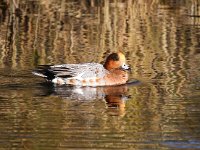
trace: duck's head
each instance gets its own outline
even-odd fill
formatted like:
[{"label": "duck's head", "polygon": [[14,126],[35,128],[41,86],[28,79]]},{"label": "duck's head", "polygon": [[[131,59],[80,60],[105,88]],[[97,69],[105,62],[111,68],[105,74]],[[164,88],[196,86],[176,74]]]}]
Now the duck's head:
[{"label": "duck's head", "polygon": [[125,55],[121,52],[117,52],[119,53],[113,53],[109,55],[106,59],[104,66],[106,69],[110,71],[115,69],[130,70],[130,68],[128,64],[126,64],[126,60]]}]

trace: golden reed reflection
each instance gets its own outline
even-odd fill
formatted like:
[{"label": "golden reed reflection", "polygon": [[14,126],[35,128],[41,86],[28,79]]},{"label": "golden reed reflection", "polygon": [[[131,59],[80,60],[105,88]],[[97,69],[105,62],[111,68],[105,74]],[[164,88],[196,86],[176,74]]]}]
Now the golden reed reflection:
[{"label": "golden reed reflection", "polygon": [[[3,8],[0,15],[1,17],[1,29],[5,32],[1,32],[1,67],[7,67],[8,62],[12,68],[20,67],[25,68],[36,64],[69,62],[96,61],[102,61],[102,57],[109,51],[117,50],[119,47],[123,47],[126,52],[129,52],[129,58],[134,57],[137,61],[131,62],[135,65],[143,63],[149,69],[148,73],[155,73],[149,65],[154,59],[156,54],[160,49],[160,39],[163,34],[159,32],[154,32],[159,30],[159,24],[163,28],[167,28],[167,24],[163,24],[162,21],[164,15],[167,22],[171,18],[167,15],[172,12],[170,8],[172,4],[163,2],[153,1],[144,1],[136,2],[132,0],[129,0],[125,2],[116,1],[112,2],[106,1],[92,1],[88,3],[85,1],[71,2],[55,1],[37,1],[25,2],[12,0],[14,1],[3,1],[2,4]],[[174,8],[176,12],[179,12],[181,17],[181,12],[188,8],[190,11],[188,15],[192,16],[193,20],[189,17],[183,21],[192,24],[198,24],[198,17],[194,17],[199,15],[198,8],[198,2],[195,1],[179,8]],[[172,22],[177,28],[177,19],[179,16],[173,16]],[[173,32],[169,34],[175,37],[177,33]],[[153,24],[158,22],[158,27]],[[193,39],[198,38],[194,36]]]}]

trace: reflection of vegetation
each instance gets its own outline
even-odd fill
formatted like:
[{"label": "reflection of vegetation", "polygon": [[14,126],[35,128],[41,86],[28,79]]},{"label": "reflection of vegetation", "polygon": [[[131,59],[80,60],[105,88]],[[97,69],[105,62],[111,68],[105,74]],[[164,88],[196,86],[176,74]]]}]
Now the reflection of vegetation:
[{"label": "reflection of vegetation", "polygon": [[[150,55],[149,51],[160,52],[160,46],[171,36],[178,36],[176,30],[178,24],[186,22],[190,24],[198,23],[198,18],[189,18],[184,21],[179,19],[185,15],[181,12],[185,9],[188,9],[189,15],[199,15],[199,12],[194,10],[198,10],[198,1],[181,1],[177,3],[162,1],[143,1],[137,2],[130,0],[125,2],[93,1],[85,1],[67,2],[50,0],[52,1],[19,1],[14,0],[10,1],[2,1],[0,5],[1,28],[3,32],[1,32],[1,51],[0,58],[2,67],[9,62],[11,66],[19,66],[24,67],[34,65],[31,55],[38,54],[40,57],[39,63],[83,62],[81,61],[101,61],[105,53],[115,50],[121,47],[130,52],[130,56],[136,57],[137,62],[142,63],[151,64],[155,56],[145,58]],[[171,11],[174,18],[170,24],[175,27],[173,32],[168,35],[168,27],[167,26],[170,18],[166,18]],[[172,11],[180,12],[179,16],[174,16]],[[192,40],[196,41],[198,37],[192,36]],[[152,47],[147,47],[149,42]],[[26,64],[22,62],[24,61],[28,62]],[[173,5],[173,9],[170,7]],[[153,70],[148,71],[153,72]]]}]

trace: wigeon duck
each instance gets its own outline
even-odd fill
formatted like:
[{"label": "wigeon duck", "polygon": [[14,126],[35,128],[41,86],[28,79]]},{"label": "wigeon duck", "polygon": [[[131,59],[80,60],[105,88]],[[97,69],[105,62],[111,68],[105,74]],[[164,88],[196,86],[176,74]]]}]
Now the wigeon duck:
[{"label": "wigeon duck", "polygon": [[119,52],[117,53],[113,53],[111,54],[107,57],[104,65],[97,63],[92,63],[74,64],[50,65],[41,65],[32,73],[35,75],[40,76],[44,78],[48,81],[50,81],[55,84],[61,85],[66,84],[66,85],[85,86],[106,86],[117,85],[121,85],[126,83],[128,79],[128,74],[127,70],[131,70],[130,69],[129,65],[126,64],[126,59],[123,53]]}]

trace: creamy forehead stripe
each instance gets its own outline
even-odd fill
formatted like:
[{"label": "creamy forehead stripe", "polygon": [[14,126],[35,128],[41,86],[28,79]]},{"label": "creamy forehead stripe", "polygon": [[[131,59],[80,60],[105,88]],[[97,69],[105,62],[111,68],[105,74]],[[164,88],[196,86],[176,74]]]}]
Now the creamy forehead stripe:
[{"label": "creamy forehead stripe", "polygon": [[125,55],[122,53],[120,52],[118,53],[120,60],[121,61],[125,62],[126,60]]}]

